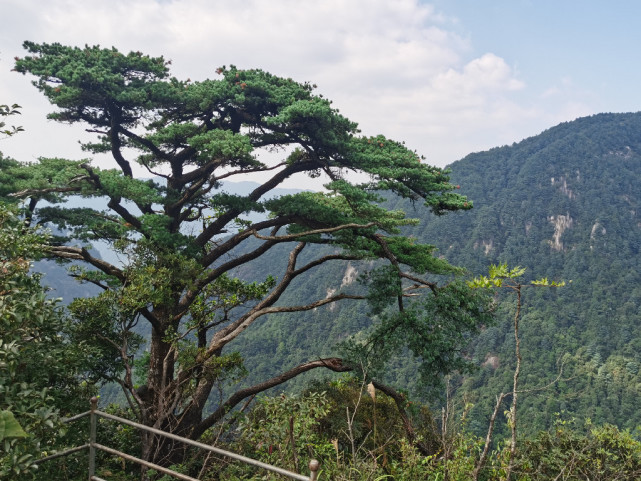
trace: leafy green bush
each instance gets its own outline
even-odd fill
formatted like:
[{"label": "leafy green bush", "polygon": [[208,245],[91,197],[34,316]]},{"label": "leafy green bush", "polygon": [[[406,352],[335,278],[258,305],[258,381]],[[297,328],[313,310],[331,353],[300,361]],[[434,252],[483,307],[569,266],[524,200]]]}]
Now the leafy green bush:
[{"label": "leafy green bush", "polygon": [[[45,237],[43,233],[26,227],[15,209],[0,204],[0,410],[5,428],[0,430],[0,479],[30,479],[37,468],[34,462],[37,458],[58,448],[68,430],[60,422],[61,415],[78,412],[80,406],[77,400],[89,399],[89,387],[78,380],[78,361],[81,357],[81,346],[71,345],[62,333],[66,325],[64,314],[56,300],[47,299],[45,290],[40,284],[40,276],[30,273],[31,261],[37,255]],[[47,479],[64,479],[50,476]]]},{"label": "leafy green bush", "polygon": [[641,479],[641,443],[627,431],[622,431],[611,425],[595,427],[588,421],[584,430],[577,429],[572,421],[558,421],[555,430],[548,432],[542,432],[535,438],[522,443],[515,465],[515,474],[518,474],[518,479],[526,481],[533,480],[561,479],[566,480],[628,480]]}]

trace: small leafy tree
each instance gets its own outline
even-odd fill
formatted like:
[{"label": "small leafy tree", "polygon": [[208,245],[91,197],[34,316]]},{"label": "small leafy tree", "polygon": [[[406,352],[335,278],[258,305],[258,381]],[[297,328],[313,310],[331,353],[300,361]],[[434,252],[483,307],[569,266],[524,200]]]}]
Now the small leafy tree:
[{"label": "small leafy tree", "polygon": [[[372,346],[409,344],[432,377],[459,365],[458,330],[473,328],[483,320],[483,302],[464,285],[440,286],[424,276],[454,273],[458,270],[434,255],[434,247],[400,235],[400,227],[415,223],[402,212],[382,209],[378,192],[383,190],[424,205],[438,215],[473,207],[470,201],[455,193],[446,171],[423,163],[421,157],[400,143],[381,136],[360,136],[356,124],[340,114],[325,97],[313,94],[314,86],[255,70],[221,67],[218,80],[184,81],[169,76],[169,61],[133,52],[126,54],[98,47],[79,48],[24,42],[29,55],[16,61],[16,71],[35,76],[34,84],[57,109],[48,116],[55,121],[84,125],[97,139],[82,146],[89,153],[110,155],[116,170],[85,161],[43,159],[20,170],[26,182],[12,196],[31,200],[28,205],[41,222],[51,222],[65,229],[68,235],[48,248],[49,256],[82,262],[87,266],[73,272],[79,279],[100,285],[105,292],[95,298],[80,300],[72,305],[81,338],[95,340],[95,366],[103,377],[120,383],[137,418],[145,424],[197,439],[245,399],[313,369],[323,368],[342,373],[353,368],[340,357],[314,359],[285,369],[279,375],[234,392],[213,405],[208,403],[213,388],[232,371],[240,372],[242,360],[228,347],[261,318],[274,313],[300,313],[338,301],[365,299],[366,295],[340,291],[325,297],[288,305],[281,301],[292,283],[323,264],[363,260],[378,269],[368,278],[378,305],[396,306],[403,316],[389,315]],[[234,270],[279,251],[277,246],[287,246],[282,273],[253,283],[238,279]],[[326,191],[271,197],[272,190],[296,174],[327,178]],[[137,388],[132,380],[132,363],[141,341],[134,333],[143,323],[151,331],[146,385]],[[105,198],[107,209],[40,207],[40,198],[55,202],[69,195]],[[229,194],[220,188],[222,180],[237,179],[248,173],[261,174],[262,183],[246,195]],[[159,445],[156,438],[143,435],[143,458],[159,462],[171,462],[174,453],[171,443]],[[82,243],[97,240],[108,242],[122,258],[122,266],[94,256]],[[410,306],[407,295],[423,291],[429,299],[422,308]],[[154,178],[136,178],[133,162]],[[252,212],[264,214],[263,220],[250,222],[245,215]],[[352,172],[364,174],[360,183],[349,179]]]},{"label": "small leafy tree", "polygon": [[548,277],[532,281],[528,284],[524,284],[522,278],[526,269],[519,266],[510,269],[506,263],[496,265],[490,265],[488,276],[480,276],[468,282],[469,287],[477,289],[507,288],[516,294],[516,306],[513,321],[513,329],[515,341],[515,354],[516,364],[513,376],[513,384],[512,391],[508,394],[502,393],[498,396],[495,408],[490,421],[484,449],[473,473],[473,478],[477,479],[480,471],[484,465],[491,441],[496,416],[504,398],[508,395],[512,397],[511,406],[508,415],[508,420],[511,432],[509,459],[505,479],[509,481],[513,468],[516,455],[517,439],[517,403],[519,391],[518,386],[522,359],[520,347],[519,324],[521,319],[522,297],[523,288],[528,286],[549,287],[562,287],[566,282],[549,281]]},{"label": "small leafy tree", "polygon": [[329,440],[320,438],[317,427],[321,418],[327,415],[329,407],[325,393],[310,392],[303,395],[294,396],[283,394],[279,396],[261,398],[249,415],[240,422],[239,427],[241,434],[239,441],[244,447],[243,452],[252,453],[252,456],[271,464],[284,466],[293,471],[298,472],[308,465],[309,459],[325,455],[333,450]]},{"label": "small leafy tree", "polygon": [[[15,191],[16,187],[15,168],[19,167],[19,163],[11,158],[6,158],[0,151],[0,199],[5,202],[14,201],[16,200],[8,198],[7,194]],[[21,126],[8,126],[2,118],[20,114],[20,106],[16,104],[10,105],[0,105],[0,139],[4,139],[24,130]]]},{"label": "small leafy tree", "polygon": [[[0,478],[31,479],[38,468],[35,462],[42,452],[53,449],[61,442],[65,430],[60,423],[60,415],[79,410],[78,401],[88,395],[88,384],[80,384],[78,360],[84,356],[79,346],[73,346],[64,335],[67,322],[58,301],[47,298],[46,289],[41,286],[39,275],[31,273],[32,261],[40,257],[49,236],[40,229],[30,229],[20,217],[16,200],[7,197],[21,181],[18,162],[3,156],[0,151]],[[0,105],[0,118],[19,115],[20,105]],[[0,121],[0,134],[8,137],[24,130],[18,126],[7,126],[6,121]]]}]

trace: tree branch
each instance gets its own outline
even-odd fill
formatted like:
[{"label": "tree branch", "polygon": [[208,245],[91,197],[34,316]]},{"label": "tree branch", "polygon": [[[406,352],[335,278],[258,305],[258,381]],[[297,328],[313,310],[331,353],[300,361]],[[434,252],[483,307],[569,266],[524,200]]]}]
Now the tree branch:
[{"label": "tree branch", "polygon": [[400,276],[409,280],[411,280],[421,285],[430,288],[435,294],[437,291],[437,284],[432,282],[427,281],[418,277],[412,275],[406,272],[401,271],[399,274]]},{"label": "tree branch", "polygon": [[[209,266],[222,256],[232,250],[242,242],[253,234],[254,230],[260,230],[268,228],[273,228],[277,229],[291,222],[291,217],[287,216],[268,220],[254,224],[249,228],[230,237],[206,254],[200,262],[203,267]],[[245,259],[241,263],[256,259],[252,256],[255,251],[253,251],[235,259]],[[233,264],[237,261],[233,260],[224,264],[226,270],[236,267],[239,263]],[[208,283],[217,277],[217,275],[208,275],[204,282]],[[278,243],[274,241],[268,241],[261,245],[275,246]],[[223,266],[223,264],[214,270],[219,272]]]},{"label": "tree branch", "polygon": [[296,263],[298,256],[306,244],[301,241],[290,253],[287,269],[281,281],[267,296],[245,315],[241,317],[231,324],[218,332],[212,338],[207,353],[218,352],[226,344],[235,338],[258,318],[264,315],[277,312],[295,312],[309,310],[328,303],[347,298],[358,299],[363,299],[363,296],[354,296],[342,294],[300,306],[286,306],[272,307],[288,287],[293,279],[312,268],[332,260],[351,260],[355,257],[340,254],[324,256],[296,270]]},{"label": "tree branch", "polygon": [[126,129],[119,125],[118,131],[130,139],[142,145],[148,149],[157,157],[164,160],[169,160],[169,156],[150,141],[141,137]]},{"label": "tree branch", "polygon": [[107,286],[96,280],[88,279],[80,275],[73,274],[69,274],[70,276],[71,277],[76,279],[80,281],[81,282],[88,282],[97,286],[104,290],[109,290],[109,286]]},{"label": "tree branch", "polygon": [[259,318],[265,315],[277,313],[294,312],[301,312],[311,310],[324,305],[346,299],[361,300],[366,299],[366,296],[341,293],[337,295],[325,298],[308,304],[295,306],[272,306],[253,311],[250,315],[244,316],[214,336],[207,351],[208,357],[217,352],[243,332],[248,327]]},{"label": "tree branch", "polygon": [[495,423],[497,415],[504,398],[507,394],[501,393],[497,398],[497,401],[491,417],[482,454],[477,462],[473,472],[473,480],[476,481],[481,470],[484,466],[491,443]]},{"label": "tree branch", "polygon": [[[131,214],[125,207],[120,204],[120,199],[115,197],[109,196],[110,199],[107,206],[112,209],[126,221],[139,230],[141,229],[142,225],[138,219],[138,218]],[[84,163],[79,166],[87,171],[89,178],[97,189],[103,189],[103,186],[99,177],[87,163]]]},{"label": "tree branch", "polygon": [[417,448],[421,454],[426,456],[430,454],[428,447],[417,438],[414,428],[405,409],[405,404],[407,401],[406,397],[392,388],[377,381],[372,381],[374,387],[393,399],[397,407],[398,412],[401,417],[409,442]]},{"label": "tree branch", "polygon": [[[181,299],[179,303],[180,311],[184,313],[189,306],[204,287],[212,282],[221,275],[233,268],[255,259],[259,257],[266,252],[278,242],[268,241],[252,251],[220,265],[213,269],[205,276],[195,281],[193,286]],[[231,250],[252,234],[249,230],[238,234],[219,246],[214,252],[211,252],[200,261],[203,266],[209,265],[222,255]]]},{"label": "tree branch", "polygon": [[311,230],[299,233],[280,236],[266,236],[260,235],[255,229],[252,234],[257,238],[263,240],[273,240],[282,242],[285,241],[295,241],[305,236],[332,233],[342,230],[347,229],[369,228],[378,225],[374,222],[366,224],[361,224],[353,223],[340,225],[335,227]]},{"label": "tree branch", "polygon": [[[402,271],[398,262],[395,255],[391,251],[388,245],[383,236],[376,234],[371,237],[381,246],[386,258],[390,261],[390,263],[399,271],[399,276]],[[400,312],[404,311],[403,295],[399,295],[397,299],[398,307]]]},{"label": "tree branch", "polygon": [[238,391],[231,396],[211,414],[204,419],[192,432],[189,437],[192,439],[197,439],[209,428],[224,417],[227,413],[243,400],[248,397],[254,395],[281,384],[303,373],[316,368],[326,368],[336,372],[347,372],[352,370],[352,367],[344,364],[341,358],[326,358],[301,364],[286,372],[269,380]]},{"label": "tree branch", "polygon": [[[247,196],[248,200],[252,201],[256,201],[265,194],[278,186],[284,180],[293,174],[312,169],[316,165],[311,162],[303,162],[290,165],[281,171],[277,173],[270,179],[258,187]],[[213,236],[219,233],[222,228],[239,215],[241,211],[237,209],[232,209],[222,214],[199,235],[195,240],[196,245],[204,246]]]},{"label": "tree branch", "polygon": [[216,177],[215,180],[218,181],[229,177],[233,177],[234,175],[238,175],[250,173],[264,172],[273,171],[288,164],[284,162],[282,162],[270,167],[264,166],[266,167],[258,167],[250,169],[242,169],[231,171]]},{"label": "tree branch", "polygon": [[87,249],[68,246],[49,246],[46,251],[57,257],[74,260],[82,260],[92,265],[108,275],[111,275],[117,278],[122,282],[126,280],[123,271],[111,264],[100,259],[93,257]]},{"label": "tree branch", "polygon": [[[80,192],[82,187],[78,186],[76,187],[56,187],[41,189],[27,189],[13,193],[8,194],[8,197],[14,197],[19,198],[31,196],[36,195],[42,195],[50,193]],[[89,178],[83,176],[83,178],[78,180],[84,180]]]},{"label": "tree branch", "polygon": [[[263,237],[271,239],[262,244],[260,247],[248,253],[238,257],[213,269],[209,274],[196,282],[194,287],[184,295],[180,302],[181,312],[185,312],[188,307],[202,289],[203,287],[212,282],[220,275],[236,267],[259,257],[278,243],[291,241],[289,236],[257,236],[262,239]],[[257,235],[255,228],[260,229],[273,225],[274,220],[270,220],[252,225],[252,230],[247,230],[240,233],[230,239],[216,249],[216,256],[213,256],[211,252],[203,261],[209,263],[223,254],[229,251],[252,234]],[[328,255],[311,262],[296,270],[292,269],[290,273],[291,277],[290,281],[295,277],[320,264],[333,260],[355,260],[361,257],[344,254],[336,254],[334,255]],[[285,224],[289,222],[289,219],[275,219]],[[276,297],[270,305],[277,301]],[[362,227],[359,223],[354,225]],[[295,234],[294,238],[299,236]],[[282,285],[286,287],[287,283]]]},{"label": "tree branch", "polygon": [[119,113],[115,111],[111,112],[112,117],[111,122],[111,127],[109,131],[109,136],[111,143],[111,152],[114,159],[116,161],[124,175],[133,179],[133,173],[130,164],[123,156],[121,151],[122,143],[118,135],[119,131],[123,130],[120,126],[118,122]]}]

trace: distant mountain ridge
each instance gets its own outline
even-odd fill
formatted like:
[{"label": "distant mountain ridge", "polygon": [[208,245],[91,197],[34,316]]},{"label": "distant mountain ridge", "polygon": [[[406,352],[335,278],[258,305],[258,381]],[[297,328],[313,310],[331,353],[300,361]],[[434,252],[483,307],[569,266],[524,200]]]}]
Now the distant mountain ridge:
[{"label": "distant mountain ridge", "polygon": [[[600,114],[560,125],[510,147],[496,148],[486,152],[471,155],[451,165],[452,177],[475,202],[475,209],[465,216],[465,229],[473,228],[473,234],[463,248],[477,250],[481,246],[488,251],[488,255],[497,259],[511,249],[511,239],[519,239],[524,236],[525,243],[534,246],[545,240],[552,251],[566,253],[585,246],[583,242],[590,238],[591,251],[599,249],[600,236],[607,235],[608,225],[614,234],[621,223],[633,227],[631,239],[625,238],[626,244],[641,234],[638,224],[641,218],[640,191],[636,182],[641,174],[639,160],[641,155],[640,114]],[[495,234],[485,240],[481,236],[485,231],[485,222],[499,222]],[[637,254],[639,245],[627,246],[632,248],[631,253]],[[495,216],[487,216],[491,210]]]}]

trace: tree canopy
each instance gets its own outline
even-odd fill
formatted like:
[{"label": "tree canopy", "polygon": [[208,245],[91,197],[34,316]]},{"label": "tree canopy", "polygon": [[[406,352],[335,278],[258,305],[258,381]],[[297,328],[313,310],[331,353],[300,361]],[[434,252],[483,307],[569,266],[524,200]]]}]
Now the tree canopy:
[{"label": "tree canopy", "polygon": [[[29,55],[16,60],[16,71],[36,77],[33,83],[55,108],[49,119],[82,126],[97,137],[82,146],[90,154],[109,154],[111,169],[105,161],[42,159],[36,164],[11,166],[23,181],[10,196],[26,200],[34,219],[57,226],[64,233],[48,246],[48,256],[85,263],[71,271],[78,279],[98,285],[104,290],[98,297],[77,300],[71,305],[80,339],[92,339],[96,347],[90,365],[105,379],[120,382],[135,415],[146,424],[197,439],[244,399],[314,368],[349,371],[354,366],[340,357],[312,359],[275,377],[234,392],[209,405],[211,391],[222,378],[242,371],[242,360],[227,346],[262,317],[277,312],[301,312],[348,299],[370,299],[373,315],[381,315],[381,323],[371,339],[354,344],[369,355],[407,346],[434,376],[460,365],[460,337],[448,338],[449,334],[472,330],[487,319],[484,298],[462,284],[436,285],[433,275],[457,273],[457,269],[435,255],[434,247],[402,235],[401,227],[416,223],[401,211],[384,209],[380,192],[388,192],[421,204],[436,214],[472,208],[472,202],[456,193],[446,170],[427,165],[417,153],[383,136],[361,136],[356,124],[343,116],[328,100],[314,93],[314,86],[255,70],[220,67],[217,80],[185,81],[169,76],[170,61],[136,52],[125,54],[96,46],[81,48],[24,42]],[[293,281],[325,263],[366,260],[373,270],[362,278],[370,293],[338,292],[290,306],[279,301]],[[280,244],[289,246],[284,272],[253,283],[236,277],[235,270],[258,258],[271,255]],[[275,197],[269,193],[296,174],[327,178],[324,192],[303,192]],[[143,323],[151,327],[146,384],[135,386],[133,361],[144,341],[137,333]],[[261,184],[246,195],[229,194],[220,187],[223,180],[241,179],[248,173],[261,174]],[[61,202],[69,195],[106,199],[106,209],[68,208]],[[114,264],[93,255],[86,242],[107,241],[122,261]],[[143,456],[160,462],[171,450],[144,441]],[[423,292],[426,301],[418,307],[407,300]],[[248,213],[261,213],[261,220],[249,221]],[[134,175],[141,167],[147,175]]]}]

